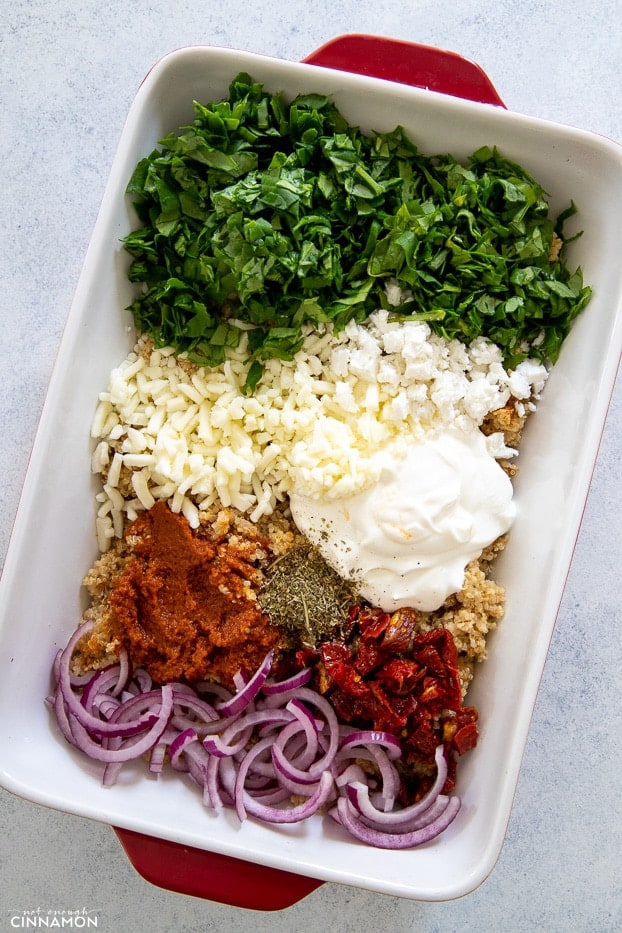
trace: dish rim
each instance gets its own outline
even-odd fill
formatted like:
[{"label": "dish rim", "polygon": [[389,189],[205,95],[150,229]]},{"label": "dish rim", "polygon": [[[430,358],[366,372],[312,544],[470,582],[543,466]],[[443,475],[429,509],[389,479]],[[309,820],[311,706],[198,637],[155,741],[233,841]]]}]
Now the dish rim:
[{"label": "dish rim", "polygon": [[[141,84],[130,109],[105,190],[102,204],[68,316],[39,424],[0,584],[0,608],[6,599],[6,593],[17,572],[26,534],[27,502],[37,495],[36,482],[39,459],[50,438],[46,436],[54,410],[55,396],[64,380],[66,364],[71,361],[69,346],[76,341],[89,279],[101,245],[98,235],[112,207],[108,195],[119,186],[115,170],[119,163],[119,154],[133,116],[163,69],[191,53],[230,53],[231,58],[261,61],[293,73],[302,68],[314,68],[334,81],[337,73],[315,65],[294,63],[233,49],[202,45],[188,47],[168,53],[155,63]],[[565,541],[563,562],[567,563],[564,580],[569,568],[592,473],[618,366],[621,344],[619,313],[612,329],[611,349],[599,371],[598,406],[600,424],[592,425],[587,435],[577,483],[582,492],[582,501],[573,503],[574,536],[571,542]],[[478,864],[459,882],[424,891],[413,887],[411,891],[397,890],[387,881],[379,885],[359,884],[367,888],[401,896],[433,900],[451,899],[470,892],[482,882],[492,870],[501,851],[511,808],[507,790],[497,818],[495,831]],[[540,639],[537,655],[538,663],[531,666],[527,694],[532,697],[526,722],[522,722],[514,746],[511,771],[515,773],[515,780],[508,783],[513,798],[540,677],[544,667],[546,651],[555,623],[554,617]],[[92,804],[58,805],[69,801],[50,800],[43,789],[28,788],[13,781],[3,765],[0,775],[0,783],[9,790],[36,802],[110,823],[105,813],[97,815]],[[544,128],[561,128],[569,136],[611,151],[622,167],[622,157],[616,144],[599,136],[536,118],[495,110],[496,116],[508,113],[513,124]],[[293,866],[289,855],[280,860],[273,855],[260,861],[275,868],[287,868],[306,875],[310,867],[301,862]],[[387,86],[387,80],[349,74],[348,87],[368,89]],[[171,835],[163,835],[146,826],[144,822],[129,815],[124,822],[127,829],[171,839]],[[435,92],[408,87],[407,92],[414,100],[429,101],[431,94],[442,108],[447,98]],[[346,872],[326,869],[321,880],[357,884],[356,880]],[[489,105],[456,100],[447,111],[478,112]],[[225,846],[218,851],[240,858],[245,857],[236,846]],[[0,642],[5,635],[6,621],[0,618]],[[563,585],[556,595],[557,607],[563,595]],[[192,838],[187,833],[183,839],[174,839],[185,844]],[[213,850],[213,839],[206,848]],[[318,878],[316,865],[313,876]]]}]

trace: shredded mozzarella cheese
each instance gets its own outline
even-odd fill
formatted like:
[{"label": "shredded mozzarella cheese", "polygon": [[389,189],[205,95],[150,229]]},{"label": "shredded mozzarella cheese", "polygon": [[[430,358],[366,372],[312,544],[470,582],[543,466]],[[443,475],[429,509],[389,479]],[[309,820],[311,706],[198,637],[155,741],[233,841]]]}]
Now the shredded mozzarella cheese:
[{"label": "shredded mozzarella cheese", "polygon": [[[481,338],[467,346],[435,336],[424,322],[390,322],[387,312],[377,311],[364,326],[352,322],[336,337],[329,326],[323,334],[310,333],[292,363],[271,359],[253,396],[242,393],[247,373],[244,346],[220,367],[193,371],[183,360],[177,360],[171,348],[149,350],[141,340],[122,364],[111,373],[108,390],[101,394],[91,430],[96,444],[92,459],[92,471],[104,474],[105,485],[100,497],[97,531],[101,551],[120,533],[124,516],[129,520],[164,497],[196,527],[203,511],[218,501],[247,513],[253,522],[268,514],[293,490],[303,496],[337,498],[365,489],[377,479],[377,459],[373,455],[379,447],[404,444],[447,427],[468,430],[514,396],[527,408],[537,399],[548,375],[545,367],[528,360],[511,373],[504,370],[500,348]],[[495,436],[489,440],[494,455],[508,457],[515,453]],[[131,471],[130,492],[119,493],[123,467]]]}]

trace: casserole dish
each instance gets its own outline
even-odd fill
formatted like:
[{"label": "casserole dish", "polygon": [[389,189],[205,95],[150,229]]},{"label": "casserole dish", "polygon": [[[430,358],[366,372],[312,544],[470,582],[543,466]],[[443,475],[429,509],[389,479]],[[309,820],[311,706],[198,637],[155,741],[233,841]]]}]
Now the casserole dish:
[{"label": "casserole dish", "polygon": [[[380,78],[343,72],[344,63],[329,45],[302,64],[280,61],[236,50],[205,47],[180,49],[158,62],[141,85],[127,119],[67,323],[38,432],[3,575],[0,608],[0,781],[6,788],[33,801],[114,825],[133,863],[151,880],[181,891],[266,910],[286,906],[326,880],[408,898],[444,900],[464,895],[478,886],[491,871],[502,846],[536,694],[579,526],[620,355],[622,276],[617,256],[617,220],[622,203],[622,149],[609,141],[582,131],[507,112],[489,82],[465,100],[429,89],[434,82],[424,79],[422,88],[404,86],[402,70],[392,82],[386,69]],[[318,817],[298,826],[239,825],[234,812],[216,816],[205,810],[195,788],[175,775],[163,774],[158,782],[146,779],[140,769],[128,768],[115,787],[102,787],[100,768],[71,749],[60,737],[45,705],[53,656],[65,644],[82,611],[80,581],[96,555],[94,530],[95,482],[90,472],[90,426],[98,394],[135,341],[127,308],[134,292],[125,275],[129,260],[119,241],[134,225],[133,209],[123,192],[134,166],[165,134],[192,118],[192,101],[225,97],[229,82],[240,71],[246,71],[272,91],[331,93],[348,120],[366,130],[388,131],[401,123],[424,153],[449,152],[461,159],[486,143],[531,171],[549,193],[553,216],[573,199],[579,210],[567,232],[586,231],[569,248],[569,265],[580,265],[595,294],[565,344],[522,442],[515,496],[519,512],[509,545],[496,566],[496,578],[507,590],[507,615],[489,642],[489,660],[479,669],[467,700],[480,710],[480,746],[462,762],[457,789],[463,804],[458,818],[439,840],[411,851],[381,851],[358,844]],[[360,36],[355,71],[365,71],[364,56],[377,57],[378,43]],[[386,47],[408,58],[415,51],[401,43]],[[188,871],[197,851],[210,861]],[[210,879],[192,873],[210,871],[215,864],[223,869]],[[242,861],[245,881],[236,874]]]}]

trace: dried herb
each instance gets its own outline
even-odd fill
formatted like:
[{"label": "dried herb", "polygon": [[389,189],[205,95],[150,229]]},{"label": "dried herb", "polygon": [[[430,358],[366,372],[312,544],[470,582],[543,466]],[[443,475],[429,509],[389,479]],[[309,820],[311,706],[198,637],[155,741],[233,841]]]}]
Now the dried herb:
[{"label": "dried herb", "polygon": [[259,603],[272,622],[298,634],[304,646],[313,647],[328,636],[335,637],[343,624],[347,621],[349,611],[357,598],[352,584],[342,579],[327,563],[315,548],[306,545],[296,547],[273,562],[267,570],[265,583],[258,595]]}]

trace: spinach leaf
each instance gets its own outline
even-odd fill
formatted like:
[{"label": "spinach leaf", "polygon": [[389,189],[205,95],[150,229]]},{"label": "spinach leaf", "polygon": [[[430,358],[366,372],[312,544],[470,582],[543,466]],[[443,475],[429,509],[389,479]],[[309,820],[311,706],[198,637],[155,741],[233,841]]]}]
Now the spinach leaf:
[{"label": "spinach leaf", "polygon": [[404,304],[390,310],[395,319],[427,321],[436,333],[468,343],[481,334],[498,344],[510,369],[527,356],[555,362],[572,322],[591,298],[580,269],[570,271],[555,244],[565,220],[575,212],[574,203],[553,223],[544,190],[523,168],[484,145],[463,166],[450,155],[423,156],[402,129],[368,135],[349,125],[328,96],[308,93],[288,103],[282,94],[271,94],[244,72],[231,81],[228,100],[194,105],[193,123],[163,137],[158,148],[138,163],[127,186],[142,225],[122,241],[133,258],[128,277],[143,287],[130,307],[139,330],[152,336],[157,345],[170,345],[201,365],[218,365],[246,330],[249,336],[248,392],[256,387],[266,358],[291,359],[301,345],[304,327],[332,322],[338,332],[351,320],[364,321],[376,308],[386,306],[386,281],[394,279],[406,294]]}]

